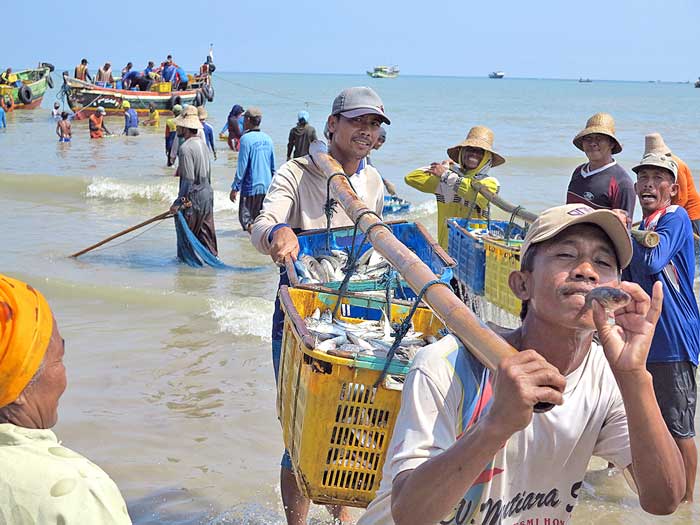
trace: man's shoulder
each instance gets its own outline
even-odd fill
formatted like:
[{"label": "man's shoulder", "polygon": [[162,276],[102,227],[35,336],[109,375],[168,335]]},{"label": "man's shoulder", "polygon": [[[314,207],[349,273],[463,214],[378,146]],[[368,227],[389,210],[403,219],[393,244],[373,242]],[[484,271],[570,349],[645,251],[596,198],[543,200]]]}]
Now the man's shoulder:
[{"label": "man's shoulder", "polygon": [[632,183],[632,179],[627,169],[626,169],[617,162],[615,164],[602,171],[601,174],[607,174],[614,177],[619,180]]},{"label": "man's shoulder", "polygon": [[668,225],[675,228],[683,228],[686,224],[691,227],[689,214],[684,207],[677,204],[673,204],[668,207],[663,215],[659,220],[659,225]]}]

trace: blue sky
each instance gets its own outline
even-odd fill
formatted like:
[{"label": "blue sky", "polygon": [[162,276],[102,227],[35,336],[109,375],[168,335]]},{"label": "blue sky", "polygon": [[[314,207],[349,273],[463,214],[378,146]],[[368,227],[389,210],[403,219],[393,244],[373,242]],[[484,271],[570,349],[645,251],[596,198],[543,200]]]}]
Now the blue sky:
[{"label": "blue sky", "polygon": [[82,0],[52,2],[37,0],[27,9],[13,9],[11,19],[3,24],[3,44],[0,48],[0,67],[23,68],[44,59],[62,67],[75,65],[84,55],[90,61],[91,69],[108,59],[120,69],[129,59],[140,67],[149,59],[162,60],[170,51],[187,70],[196,69],[207,53],[209,43],[214,42],[215,62],[221,71],[360,73],[377,64],[398,64],[404,74],[483,76],[496,68],[516,77],[574,78],[692,81],[700,75],[697,53],[700,48],[700,2],[693,0],[584,0],[575,2],[568,0],[495,0],[474,2],[451,0],[297,1],[257,0],[244,2],[216,0],[123,1],[112,3]]}]

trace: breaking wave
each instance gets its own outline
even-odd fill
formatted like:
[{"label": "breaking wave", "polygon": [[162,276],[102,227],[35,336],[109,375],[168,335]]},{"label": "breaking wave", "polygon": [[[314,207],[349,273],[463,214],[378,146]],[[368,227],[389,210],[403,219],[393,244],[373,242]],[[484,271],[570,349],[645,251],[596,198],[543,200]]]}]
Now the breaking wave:
[{"label": "breaking wave", "polygon": [[271,341],[271,333],[272,317],[274,309],[274,302],[269,300],[255,297],[248,297],[240,299],[209,299],[210,313],[219,324],[219,331],[239,336],[250,336],[257,337],[265,341]]}]

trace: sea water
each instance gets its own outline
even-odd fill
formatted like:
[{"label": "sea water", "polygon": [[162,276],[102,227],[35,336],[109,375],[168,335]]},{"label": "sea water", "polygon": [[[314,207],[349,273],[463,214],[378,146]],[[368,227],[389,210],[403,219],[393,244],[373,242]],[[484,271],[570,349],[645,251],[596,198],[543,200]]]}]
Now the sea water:
[{"label": "sea water", "polygon": [[[224,142],[216,141],[219,157],[212,169],[220,257],[235,270],[194,269],[176,263],[174,222],[165,220],[75,260],[68,255],[167,209],[177,194],[178,181],[165,163],[163,128],[143,128],[140,136],[90,140],[86,121],[73,121],[73,142],[59,145],[49,113],[58,90],[48,91],[41,109],[8,113],[8,128],[0,131],[0,271],[32,283],[48,296],[66,344],[68,388],[61,400],[57,434],[66,446],[81,452],[105,469],[120,486],[136,524],[247,524],[284,523],[278,488],[279,462],[283,446],[275,409],[275,393],[270,350],[270,328],[277,281],[276,266],[254,250],[237,222],[237,207],[227,200],[237,159]],[[535,211],[563,202],[570,173],[586,158],[570,142],[591,114],[602,111],[613,113],[624,149],[617,160],[628,169],[641,157],[645,133],[660,131],[670,147],[698,173],[700,169],[698,102],[700,91],[687,84],[608,82],[582,83],[560,80],[412,77],[382,80],[361,76],[216,73],[214,81],[216,101],[207,105],[210,122],[218,134],[232,105],[259,106],[263,110],[262,129],[274,139],[277,166],[285,160],[287,136],[299,110],[308,110],[320,137],[335,94],[347,86],[370,85],[379,92],[391,121],[385,146],[371,156],[374,164],[416,206],[406,219],[422,221],[435,235],[435,199],[405,186],[402,177],[412,169],[446,159],[446,148],[462,141],[471,125],[482,124],[494,129],[496,149],[508,162],[490,172],[500,180],[504,198]],[[685,506],[668,518],[651,517],[643,512],[621,478],[594,473],[589,476],[571,523],[687,523],[700,521],[699,505]],[[105,126],[117,133],[124,127],[122,117],[107,117]],[[323,508],[311,512],[316,523],[328,519]]]}]

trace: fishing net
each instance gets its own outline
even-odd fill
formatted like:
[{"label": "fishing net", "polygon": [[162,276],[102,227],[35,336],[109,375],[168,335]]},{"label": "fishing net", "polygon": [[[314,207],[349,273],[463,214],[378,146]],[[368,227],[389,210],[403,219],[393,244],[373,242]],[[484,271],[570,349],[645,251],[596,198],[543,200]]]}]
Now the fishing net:
[{"label": "fishing net", "polygon": [[178,211],[175,217],[175,222],[177,238],[177,246],[178,258],[183,262],[192,267],[202,267],[205,265],[219,269],[227,269],[231,268],[213,254],[201,243],[190,229],[182,213]]}]

